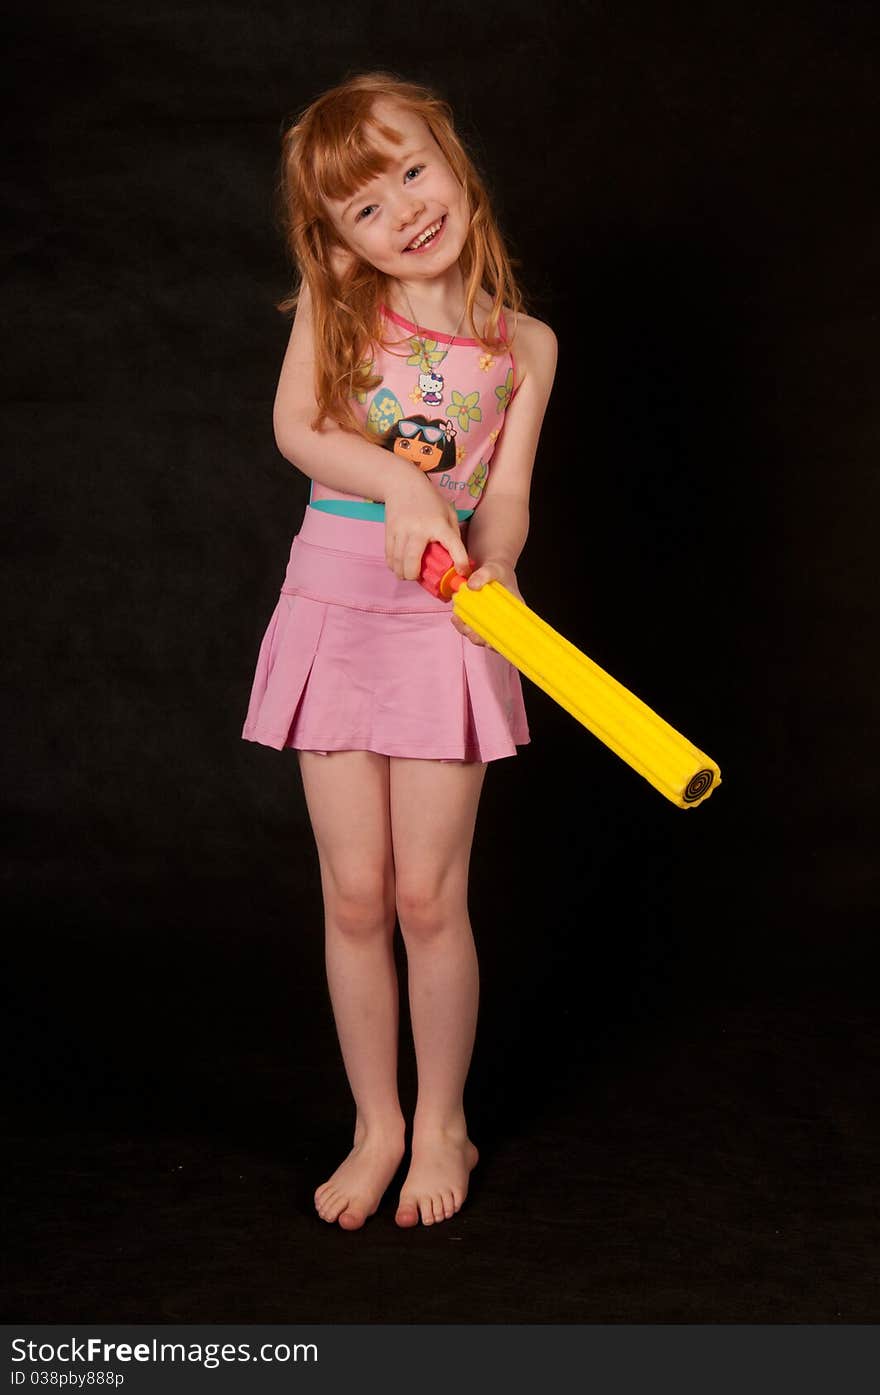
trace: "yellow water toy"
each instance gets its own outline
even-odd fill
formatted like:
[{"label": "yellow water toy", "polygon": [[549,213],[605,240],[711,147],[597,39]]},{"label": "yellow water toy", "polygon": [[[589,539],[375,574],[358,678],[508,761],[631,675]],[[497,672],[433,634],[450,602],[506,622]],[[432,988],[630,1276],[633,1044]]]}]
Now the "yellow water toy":
[{"label": "yellow water toy", "polygon": [[455,614],[679,808],[693,808],[706,799],[721,782],[719,766],[616,680],[550,626],[498,581],[491,581],[478,590],[467,587],[466,578],[455,571],[450,554],[441,544],[432,541],[424,553],[419,583],[432,594],[451,601]]}]

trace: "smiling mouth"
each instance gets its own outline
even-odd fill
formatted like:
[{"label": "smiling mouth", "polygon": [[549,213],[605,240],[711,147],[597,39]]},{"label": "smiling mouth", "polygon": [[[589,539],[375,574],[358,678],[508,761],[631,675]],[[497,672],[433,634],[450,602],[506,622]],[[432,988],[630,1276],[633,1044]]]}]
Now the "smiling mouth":
[{"label": "smiling mouth", "polygon": [[445,227],[446,215],[443,215],[441,219],[432,224],[419,235],[414,241],[402,250],[405,252],[419,252],[430,247],[441,235]]}]

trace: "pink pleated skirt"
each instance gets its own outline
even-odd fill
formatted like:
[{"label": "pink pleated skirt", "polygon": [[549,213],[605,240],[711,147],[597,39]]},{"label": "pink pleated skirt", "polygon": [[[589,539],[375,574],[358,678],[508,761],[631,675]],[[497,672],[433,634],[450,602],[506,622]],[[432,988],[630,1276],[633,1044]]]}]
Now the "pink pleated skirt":
[{"label": "pink pleated skirt", "polygon": [[[433,597],[416,582],[399,580],[385,563],[385,522],[346,518],[308,507],[300,531],[294,539],[280,597],[260,646],[243,738],[277,749],[290,748],[315,751],[367,750],[396,757],[485,762],[512,755],[530,740],[519,674],[503,656],[460,635],[451,623],[451,604]],[[467,522],[461,532],[467,545]]]}]

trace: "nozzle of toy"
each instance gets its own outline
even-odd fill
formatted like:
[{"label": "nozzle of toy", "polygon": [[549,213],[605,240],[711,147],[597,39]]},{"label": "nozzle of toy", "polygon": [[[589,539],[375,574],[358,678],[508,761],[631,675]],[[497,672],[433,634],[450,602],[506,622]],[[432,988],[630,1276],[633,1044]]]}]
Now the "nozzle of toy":
[{"label": "nozzle of toy", "polygon": [[678,807],[693,808],[709,796],[721,781],[719,766],[684,738],[649,707],[586,656],[496,580],[474,591],[453,566],[450,554],[438,542],[431,542],[425,552],[419,582],[432,594],[452,601],[454,612],[478,634]]},{"label": "nozzle of toy", "polygon": [[[431,541],[423,554],[419,583],[433,595],[449,601],[456,591],[466,583],[466,577],[457,572],[450,553],[438,542]],[[472,570],[476,568],[476,563],[469,559]]]}]

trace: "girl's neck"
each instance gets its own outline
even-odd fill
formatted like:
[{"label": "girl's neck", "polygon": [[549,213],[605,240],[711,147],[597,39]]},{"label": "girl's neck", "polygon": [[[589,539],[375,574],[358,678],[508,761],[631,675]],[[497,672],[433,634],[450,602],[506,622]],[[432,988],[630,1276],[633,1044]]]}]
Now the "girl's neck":
[{"label": "girl's neck", "polygon": [[415,320],[418,327],[450,334],[455,332],[456,325],[460,325],[465,298],[464,280],[459,265],[455,264],[444,273],[429,281],[415,280],[411,282],[389,278],[387,282],[386,301],[390,309],[409,321]]}]

